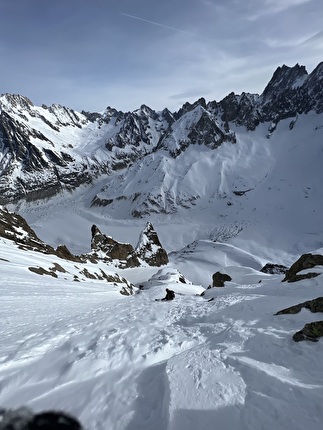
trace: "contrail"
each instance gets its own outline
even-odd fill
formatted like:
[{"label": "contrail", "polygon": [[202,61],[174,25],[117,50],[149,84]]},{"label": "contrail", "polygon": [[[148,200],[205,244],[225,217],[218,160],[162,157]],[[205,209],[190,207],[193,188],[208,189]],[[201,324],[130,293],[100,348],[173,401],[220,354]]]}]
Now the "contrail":
[{"label": "contrail", "polygon": [[319,31],[321,32],[318,32],[314,35],[300,43],[300,45],[304,45],[312,42],[319,41],[323,39],[323,31]]},{"label": "contrail", "polygon": [[149,20],[135,16],[129,14],[123,13],[121,13],[121,15],[134,19],[138,20],[155,25],[172,30],[173,31],[180,32],[182,33],[200,37],[205,37],[197,35],[193,33],[187,32],[187,31],[175,28],[159,23]]}]

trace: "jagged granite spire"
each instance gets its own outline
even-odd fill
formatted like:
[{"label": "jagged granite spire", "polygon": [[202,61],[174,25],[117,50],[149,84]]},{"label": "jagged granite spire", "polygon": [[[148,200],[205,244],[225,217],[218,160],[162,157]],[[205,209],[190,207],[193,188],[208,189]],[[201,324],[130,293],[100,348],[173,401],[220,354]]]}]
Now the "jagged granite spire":
[{"label": "jagged granite spire", "polygon": [[289,67],[285,65],[277,68],[268,84],[265,88],[262,95],[265,98],[269,98],[273,96],[277,92],[281,93],[293,87],[293,85],[297,85],[297,81],[307,76],[308,74],[306,70],[305,66],[301,66],[297,64],[293,67]]},{"label": "jagged granite spire", "polygon": [[131,244],[127,243],[122,243],[118,242],[111,237],[106,235],[102,233],[96,225],[92,225],[91,230],[92,235],[91,246],[92,251],[96,253],[100,253],[104,254],[103,259],[110,263],[113,260],[118,260],[120,268],[141,266],[136,255],[134,249]]},{"label": "jagged granite spire", "polygon": [[147,222],[145,229],[141,233],[136,249],[136,253],[138,257],[146,262],[151,266],[159,266],[164,265],[168,263],[168,257],[167,253],[162,246],[159,239],[157,234],[153,226],[150,222]]}]

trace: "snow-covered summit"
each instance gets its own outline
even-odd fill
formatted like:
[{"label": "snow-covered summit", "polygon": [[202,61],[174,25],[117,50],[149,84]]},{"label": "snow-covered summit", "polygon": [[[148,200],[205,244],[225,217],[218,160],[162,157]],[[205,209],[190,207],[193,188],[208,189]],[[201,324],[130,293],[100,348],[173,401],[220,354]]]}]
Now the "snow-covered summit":
[{"label": "snow-covered summit", "polygon": [[262,94],[263,98],[270,98],[274,96],[278,93],[280,93],[294,87],[298,83],[304,82],[304,78],[308,76],[305,66],[301,66],[297,64],[293,67],[289,67],[285,65],[277,68],[272,77],[270,81],[264,90]]},{"label": "snow-covered summit", "polygon": [[172,113],[167,109],[157,112],[145,105],[134,111],[125,113],[109,107],[103,112],[77,112],[72,109],[56,104],[49,106],[36,106],[26,97],[19,95],[3,94],[0,98],[0,179],[1,203],[7,203],[14,200],[28,199],[36,200],[52,196],[65,189],[71,190],[83,184],[90,184],[102,174],[109,174],[114,171],[127,168],[138,160],[158,151],[166,151],[174,157],[178,156],[191,145],[206,145],[215,149],[225,142],[236,142],[235,129],[236,125],[252,130],[266,122],[277,124],[280,120],[288,118],[295,119],[298,115],[312,111],[319,113],[323,112],[322,65],[318,65],[316,69],[308,75],[304,66],[297,65],[293,67],[282,66],[278,68],[261,96],[243,93],[239,95],[232,93],[219,102],[213,101],[208,103],[202,98],[191,104],[186,102],[179,111]]}]

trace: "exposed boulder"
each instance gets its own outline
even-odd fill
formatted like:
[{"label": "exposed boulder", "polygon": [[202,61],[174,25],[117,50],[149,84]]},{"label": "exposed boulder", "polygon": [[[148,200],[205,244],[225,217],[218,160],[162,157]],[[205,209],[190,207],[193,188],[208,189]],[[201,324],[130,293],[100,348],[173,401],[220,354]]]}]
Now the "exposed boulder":
[{"label": "exposed boulder", "polygon": [[218,272],[217,272],[213,274],[212,279],[212,287],[224,287],[226,281],[231,281],[232,279],[229,275]]},{"label": "exposed boulder", "polygon": [[153,226],[150,222],[147,222],[145,229],[141,233],[136,249],[136,253],[139,258],[144,261],[151,266],[158,266],[166,265],[169,261],[167,253],[161,244],[157,234]]},{"label": "exposed boulder", "polygon": [[43,268],[38,266],[39,267],[28,267],[28,268],[30,271],[39,275],[49,275],[53,277],[57,278],[57,274],[53,271],[52,270],[48,271],[47,270]]},{"label": "exposed boulder", "polygon": [[61,258],[66,260],[79,262],[82,261],[82,258],[74,255],[75,254],[72,254],[66,246],[67,245],[59,245],[56,249],[56,255]]},{"label": "exposed boulder", "polygon": [[118,242],[111,237],[106,235],[102,233],[96,225],[92,225],[91,231],[92,233],[91,248],[94,253],[99,254],[101,259],[107,262],[111,262],[114,260],[118,260],[118,265],[120,268],[133,267],[141,266],[134,249],[131,244]]},{"label": "exposed boulder", "polygon": [[301,303],[282,310],[276,313],[275,315],[288,314],[294,314],[298,313],[304,308],[309,310],[314,313],[319,312],[323,312],[323,297],[318,297],[318,298]]},{"label": "exposed boulder", "polygon": [[[304,325],[303,329],[293,335],[293,341],[297,342],[305,340],[316,342],[318,341],[318,338],[323,336],[323,321],[318,321],[310,323]],[[314,313],[323,312],[323,297],[318,297],[318,298],[301,303],[282,310],[276,313],[275,315],[288,314],[295,314],[300,312],[302,308],[307,309]]]},{"label": "exposed boulder", "polygon": [[296,342],[297,342],[305,340],[316,342],[319,340],[318,338],[323,336],[323,321],[318,321],[306,324],[305,324],[304,328],[300,331],[294,334],[292,339]]},{"label": "exposed boulder", "polygon": [[318,265],[323,266],[323,255],[315,254],[307,253],[309,254],[303,254],[286,272],[285,277],[283,281],[291,282],[295,282],[304,279],[308,278],[312,278],[317,276],[321,273],[312,272],[304,274],[297,274],[299,272],[306,269],[310,269]]},{"label": "exposed boulder", "polygon": [[268,263],[261,269],[260,270],[261,272],[269,274],[285,274],[288,269],[286,266],[277,264],[269,263]]}]

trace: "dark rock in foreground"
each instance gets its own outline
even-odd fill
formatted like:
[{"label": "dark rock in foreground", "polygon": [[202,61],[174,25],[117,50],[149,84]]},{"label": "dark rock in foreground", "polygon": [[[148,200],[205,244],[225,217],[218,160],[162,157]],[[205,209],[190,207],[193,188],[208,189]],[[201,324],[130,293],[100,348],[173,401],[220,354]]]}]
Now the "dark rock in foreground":
[{"label": "dark rock in foreground", "polygon": [[303,254],[286,272],[285,277],[283,281],[291,282],[295,282],[304,279],[312,278],[318,276],[320,273],[313,272],[304,274],[297,274],[299,272],[306,269],[310,269],[318,265],[323,265],[323,256],[318,254],[313,254],[307,253],[309,254]]},{"label": "dark rock in foreground", "polygon": [[308,309],[309,310],[314,313],[319,312],[323,312],[323,297],[318,297],[318,298],[298,304],[282,310],[276,313],[275,315],[288,314],[295,314],[300,312],[302,308]]},{"label": "dark rock in foreground", "polygon": [[220,273],[221,272],[217,272],[213,274],[212,278],[213,284],[212,282],[212,287],[224,287],[226,281],[231,281],[232,279],[229,275]]},{"label": "dark rock in foreground", "polygon": [[[298,332],[293,335],[293,341],[298,342],[303,340],[307,340],[317,342],[319,337],[323,336],[323,321],[319,321],[306,324],[302,330]],[[318,297],[318,298],[298,304],[282,310],[276,313],[275,315],[288,314],[295,314],[300,312],[302,308],[307,309],[314,313],[323,312],[323,297]]]},{"label": "dark rock in foreground", "polygon": [[51,410],[42,412],[35,414],[32,410],[22,407],[15,410],[5,409],[0,409],[0,430],[74,430],[82,430],[83,428],[79,421],[74,417],[62,411]]},{"label": "dark rock in foreground", "polygon": [[318,338],[323,336],[323,321],[316,321],[318,322],[314,322],[306,324],[302,330],[298,332],[293,335],[293,339],[296,343],[297,342],[305,340],[309,341],[316,342],[319,340]]}]

